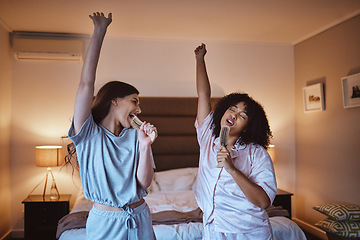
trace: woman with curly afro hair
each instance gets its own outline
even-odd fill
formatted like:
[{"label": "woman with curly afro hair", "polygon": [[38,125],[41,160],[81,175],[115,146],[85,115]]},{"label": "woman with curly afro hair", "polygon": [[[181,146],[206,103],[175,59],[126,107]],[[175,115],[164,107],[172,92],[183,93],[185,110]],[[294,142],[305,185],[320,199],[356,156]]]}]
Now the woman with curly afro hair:
[{"label": "woman with curly afro hair", "polygon": [[261,105],[250,97],[247,93],[232,93],[225,96],[219,100],[215,107],[212,125],[214,136],[218,137],[220,133],[221,127],[220,123],[223,115],[230,107],[235,105],[240,102],[244,102],[246,107],[248,117],[250,121],[248,123],[245,131],[242,132],[241,139],[243,143],[255,143],[260,145],[267,149],[270,143],[270,138],[272,137],[272,133],[269,126],[265,111]]},{"label": "woman with curly afro hair", "polygon": [[[211,89],[205,63],[206,46],[202,44],[195,49],[196,67],[196,82],[198,98],[198,107],[195,125],[200,149],[199,170],[196,184],[195,195],[199,206],[203,212],[203,220],[204,230],[203,239],[249,239],[272,240],[272,232],[269,219],[265,209],[271,205],[277,193],[277,187],[273,164],[269,155],[266,150],[269,145],[272,135],[264,109],[261,105],[245,93],[232,93],[220,99],[213,112],[210,105]],[[220,144],[219,135],[223,128],[229,129],[226,144]]]}]

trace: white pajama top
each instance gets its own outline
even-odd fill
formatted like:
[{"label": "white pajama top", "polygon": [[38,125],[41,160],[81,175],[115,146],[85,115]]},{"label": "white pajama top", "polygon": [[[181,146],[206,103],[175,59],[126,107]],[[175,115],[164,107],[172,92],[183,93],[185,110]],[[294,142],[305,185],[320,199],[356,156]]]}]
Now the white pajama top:
[{"label": "white pajama top", "polygon": [[[211,223],[215,225],[215,231],[227,233],[248,233],[262,229],[266,230],[271,236],[271,229],[269,219],[265,210],[255,205],[249,201],[229,173],[223,168],[217,168],[217,161],[216,157],[220,146],[219,139],[212,134],[211,124],[213,115],[211,112],[199,126],[197,119],[195,123],[200,150],[199,168],[195,192],[195,196],[199,206],[204,213],[203,217],[204,225]],[[245,144],[238,140],[230,152],[234,166],[240,171],[249,179],[261,187],[267,194],[272,204],[277,192],[277,186],[274,171],[273,164],[269,155],[266,150],[262,146],[255,144]]]}]

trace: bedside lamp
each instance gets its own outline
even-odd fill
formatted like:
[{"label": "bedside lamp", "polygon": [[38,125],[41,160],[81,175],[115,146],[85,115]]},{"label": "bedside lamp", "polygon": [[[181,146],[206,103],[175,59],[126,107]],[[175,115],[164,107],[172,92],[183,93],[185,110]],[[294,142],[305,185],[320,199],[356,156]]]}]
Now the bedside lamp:
[{"label": "bedside lamp", "polygon": [[271,158],[273,163],[275,164],[275,145],[269,145],[267,151],[269,154]]},{"label": "bedside lamp", "polygon": [[51,167],[60,166],[62,163],[62,146],[36,146],[36,166],[41,167],[47,167],[47,171],[45,179],[45,184],[43,192],[43,199],[45,199],[46,188],[49,175],[50,173],[52,178],[52,182],[50,192],[50,200],[56,200],[60,198],[60,195],[58,189],[56,185],[54,176],[52,172]]}]

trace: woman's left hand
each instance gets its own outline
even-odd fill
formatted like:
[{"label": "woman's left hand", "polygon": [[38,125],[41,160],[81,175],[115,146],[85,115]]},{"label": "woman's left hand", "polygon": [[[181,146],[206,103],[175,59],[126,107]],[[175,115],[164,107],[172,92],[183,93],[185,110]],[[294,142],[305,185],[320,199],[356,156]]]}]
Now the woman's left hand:
[{"label": "woman's left hand", "polygon": [[154,141],[151,139],[150,134],[154,132],[156,137],[157,135],[157,130],[155,126],[151,124],[144,121],[140,128],[138,132],[139,136],[139,142],[143,144],[149,144],[149,145],[153,143]]},{"label": "woman's left hand", "polygon": [[233,169],[234,167],[229,150],[224,146],[221,146],[217,154],[217,160],[218,164],[217,167],[222,168],[220,167],[224,167],[227,171]]},{"label": "woman's left hand", "polygon": [[101,28],[106,30],[109,25],[111,24],[112,20],[112,13],[109,13],[107,18],[103,12],[94,12],[93,15],[89,15],[89,16],[93,21],[95,27],[97,28]]}]

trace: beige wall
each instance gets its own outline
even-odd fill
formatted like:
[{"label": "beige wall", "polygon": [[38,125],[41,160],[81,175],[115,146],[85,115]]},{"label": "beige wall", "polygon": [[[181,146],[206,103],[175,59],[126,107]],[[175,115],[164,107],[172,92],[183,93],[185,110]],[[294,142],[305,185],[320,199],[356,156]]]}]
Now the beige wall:
[{"label": "beige wall", "polygon": [[[359,126],[360,108],[344,109],[342,105],[340,78],[360,71],[359,16],[350,20],[310,39],[293,46],[287,45],[206,41],[208,46],[207,63],[214,96],[219,96],[234,91],[246,91],[265,106],[274,135],[273,142],[276,146],[276,159],[275,168],[279,187],[295,193],[293,198],[295,215],[299,219],[312,224],[324,217],[310,208],[314,205],[323,202],[342,201],[360,204],[359,192],[356,188],[360,181],[358,171],[360,167],[358,149],[360,145]],[[42,144],[63,144],[61,136],[66,135],[73,109],[74,100],[82,63],[60,62],[8,61],[10,57],[7,31],[0,27],[0,127],[1,201],[0,212],[1,216],[0,237],[9,229],[9,210],[11,196],[11,230],[23,229],[23,206],[21,202],[44,177],[45,169],[35,167],[34,146]],[[102,53],[97,75],[98,86],[107,81],[116,79],[130,82],[140,89],[141,96],[195,96],[195,66],[193,50],[202,41],[175,41],[143,39],[106,39]],[[304,86],[319,81],[325,82],[326,110],[322,112],[304,114],[301,93]],[[77,192],[70,169],[54,168],[54,172],[60,192],[73,194],[72,204]],[[33,192],[41,193],[42,185]],[[79,185],[78,179],[75,175],[74,182]],[[11,183],[11,194],[9,188]]]},{"label": "beige wall", "polygon": [[[355,17],[320,34],[296,45],[294,49],[295,59],[295,70],[296,124],[296,217],[308,223],[312,224],[326,217],[311,209],[314,205],[323,203],[336,202],[345,202],[360,205],[360,193],[359,189],[360,177],[359,171],[360,167],[360,107],[347,109],[343,109],[341,78],[353,74],[360,72],[360,15]],[[304,113],[303,109],[302,88],[311,83],[323,82],[325,87],[326,110],[321,112]]]},{"label": "beige wall", "polygon": [[[12,133],[11,137],[12,143],[11,159],[12,165],[11,177],[12,201],[11,213],[14,217],[12,221],[12,229],[23,229],[23,207],[21,202],[29,193],[43,178],[45,174],[45,169],[35,167],[35,145],[42,144],[61,144],[61,136],[66,135],[70,124],[77,85],[79,81],[82,63],[18,61],[13,60],[13,89],[12,93],[13,105]],[[208,68],[214,96],[220,96],[233,91],[246,91],[263,104],[267,112],[274,135],[273,143],[277,146],[276,172],[279,186],[284,189],[290,191],[295,191],[295,167],[294,82],[293,45],[222,42],[215,42],[207,41],[208,52],[207,57]],[[201,41],[189,41],[138,39],[105,39],[97,74],[97,87],[110,80],[120,80],[132,83],[140,90],[140,96],[195,96],[195,60],[193,51]],[[70,170],[57,168],[53,169],[60,193],[73,193],[72,205],[77,190],[73,183]],[[42,185],[33,193],[41,193]],[[75,183],[80,184],[76,178]]]},{"label": "beige wall", "polygon": [[11,113],[11,55],[9,41],[9,33],[0,23],[0,204],[0,238],[6,234],[10,229],[10,203],[11,199],[10,184],[10,135]]}]

